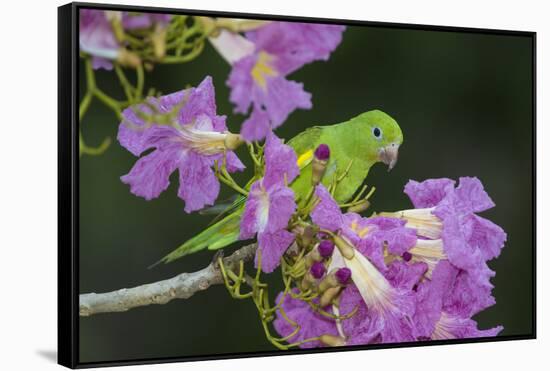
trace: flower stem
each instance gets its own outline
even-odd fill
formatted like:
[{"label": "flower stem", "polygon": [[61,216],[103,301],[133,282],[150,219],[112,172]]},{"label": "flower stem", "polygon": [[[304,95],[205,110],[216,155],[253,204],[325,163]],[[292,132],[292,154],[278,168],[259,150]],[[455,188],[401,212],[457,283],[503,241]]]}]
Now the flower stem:
[{"label": "flower stem", "polygon": [[143,64],[139,64],[137,68],[136,69],[137,80],[136,89],[136,94],[135,96],[136,100],[141,100],[143,92],[144,84],[144,73]]},{"label": "flower stem", "polygon": [[135,98],[133,92],[134,89],[129,82],[124,73],[121,67],[117,64],[115,64],[114,68],[117,76],[122,87],[128,100],[128,101],[133,102]]},{"label": "flower stem", "polygon": [[84,154],[95,156],[103,154],[108,148],[109,147],[111,143],[111,139],[110,137],[106,137],[101,144],[97,147],[90,147],[85,144],[81,131],[79,134],[79,155],[81,156]]},{"label": "flower stem", "polygon": [[99,89],[97,88],[93,90],[94,96],[97,97],[100,101],[113,110],[119,120],[123,119],[122,118],[122,114],[121,112],[122,108],[122,104],[109,96]]},{"label": "flower stem", "polygon": [[82,120],[90,105],[92,101],[93,96],[91,92],[89,91],[88,91],[81,102],[79,108],[79,121],[83,121]]}]

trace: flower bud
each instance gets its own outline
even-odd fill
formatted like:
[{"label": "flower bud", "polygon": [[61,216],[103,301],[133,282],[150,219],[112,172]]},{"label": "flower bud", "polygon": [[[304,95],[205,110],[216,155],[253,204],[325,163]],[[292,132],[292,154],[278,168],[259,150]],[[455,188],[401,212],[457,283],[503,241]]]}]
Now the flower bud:
[{"label": "flower bud", "polygon": [[348,268],[340,268],[332,270],[320,283],[319,286],[319,291],[322,293],[331,288],[341,287],[347,284],[351,276],[351,270]]},{"label": "flower bud", "polygon": [[315,234],[316,234],[316,230],[317,229],[312,226],[308,226],[304,227],[300,227],[300,228],[296,234],[296,240],[300,247],[305,248],[309,247],[314,240]]},{"label": "flower bud", "polygon": [[370,202],[366,199],[364,199],[358,203],[354,205],[349,207],[347,210],[349,212],[360,213],[366,210],[370,207]]},{"label": "flower bud", "polygon": [[330,149],[328,145],[326,144],[320,144],[316,149],[314,153],[315,158],[321,161],[328,161],[330,157]]},{"label": "flower bud", "polygon": [[314,153],[314,157],[312,163],[312,183],[314,186],[320,183],[325,173],[330,157],[330,149],[328,145],[324,144],[320,144],[316,149]]},{"label": "flower bud", "polygon": [[120,48],[117,55],[116,61],[122,65],[128,67],[136,68],[141,64],[141,60],[139,56],[135,53],[131,52],[124,48]]},{"label": "flower bud", "polygon": [[322,278],[326,271],[325,265],[319,261],[312,263],[310,268],[303,278],[301,282],[301,286],[302,290],[306,290],[312,287],[317,285],[318,280]]},{"label": "flower bud", "polygon": [[166,50],[166,37],[167,29],[164,25],[157,23],[155,27],[154,31],[151,37],[151,40],[153,47],[155,58],[160,60],[165,56]]},{"label": "flower bud", "polygon": [[300,285],[301,290],[305,291],[313,287],[316,281],[315,279],[309,271],[308,271],[301,280]]},{"label": "flower bud", "polygon": [[336,273],[336,277],[338,281],[341,285],[344,285],[348,283],[352,273],[350,269],[348,268],[340,268]]},{"label": "flower bud", "polygon": [[327,334],[325,334],[320,336],[319,341],[323,344],[325,345],[334,347],[339,346],[344,346],[347,344],[346,343],[345,339],[340,336],[338,336]]},{"label": "flower bud", "polygon": [[334,249],[334,243],[330,240],[324,240],[319,243],[319,244],[317,248],[319,252],[320,256],[326,259],[331,257],[333,253]]},{"label": "flower bud", "polygon": [[311,266],[310,271],[311,275],[316,279],[320,279],[325,274],[326,270],[326,268],[324,264],[320,262],[316,262]]},{"label": "flower bud", "polygon": [[226,135],[224,142],[225,147],[230,150],[234,150],[238,148],[244,141],[241,136],[242,135],[230,133],[228,132]]},{"label": "flower bud", "polygon": [[306,267],[311,267],[315,262],[319,262],[323,260],[323,258],[320,254],[318,249],[317,248],[313,248],[305,257],[305,263]]},{"label": "flower bud", "polygon": [[334,234],[333,239],[333,240],[336,246],[339,250],[340,252],[346,259],[350,260],[354,257],[355,253],[353,245],[350,244],[347,240],[340,236]]},{"label": "flower bud", "polygon": [[406,251],[402,254],[402,257],[405,262],[409,262],[412,258],[412,254],[410,252]]},{"label": "flower bud", "polygon": [[311,267],[307,273],[303,276],[301,283],[301,289],[305,291],[317,285],[318,281],[325,273],[326,269],[322,263],[316,261]]},{"label": "flower bud", "polygon": [[326,290],[322,295],[319,302],[321,308],[325,307],[328,305],[332,304],[339,295],[341,291],[342,287],[334,287]]}]

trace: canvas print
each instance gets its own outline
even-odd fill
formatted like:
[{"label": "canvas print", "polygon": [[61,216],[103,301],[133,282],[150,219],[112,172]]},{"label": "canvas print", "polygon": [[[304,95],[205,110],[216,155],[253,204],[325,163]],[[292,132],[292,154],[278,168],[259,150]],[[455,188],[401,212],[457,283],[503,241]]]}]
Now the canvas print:
[{"label": "canvas print", "polygon": [[78,344],[81,363],[212,356],[369,346],[523,336],[533,333],[533,82],[532,37],[514,34],[316,21],[130,11],[80,7],[79,12],[79,155]]}]

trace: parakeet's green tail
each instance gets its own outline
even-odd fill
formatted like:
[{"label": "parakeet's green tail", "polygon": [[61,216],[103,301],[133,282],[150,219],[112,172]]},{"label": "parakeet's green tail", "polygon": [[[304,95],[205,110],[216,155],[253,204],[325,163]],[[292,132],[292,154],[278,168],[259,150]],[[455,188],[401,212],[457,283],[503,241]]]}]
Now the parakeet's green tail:
[{"label": "parakeet's green tail", "polygon": [[243,213],[244,208],[240,208],[235,211],[187,241],[172,252],[153,265],[153,266],[161,262],[168,263],[181,257],[207,248],[211,250],[219,249],[227,246],[237,241],[239,237],[239,227],[242,211]]}]

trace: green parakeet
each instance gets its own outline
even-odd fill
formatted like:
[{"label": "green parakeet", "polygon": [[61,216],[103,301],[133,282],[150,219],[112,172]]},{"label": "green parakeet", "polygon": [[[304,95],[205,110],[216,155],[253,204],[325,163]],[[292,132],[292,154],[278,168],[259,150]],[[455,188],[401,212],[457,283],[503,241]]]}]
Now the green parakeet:
[{"label": "green parakeet", "polygon": [[[345,122],[332,125],[310,127],[287,142],[296,152],[300,174],[290,185],[297,197],[305,198],[312,187],[312,162],[315,149],[321,144],[327,144],[330,149],[330,157],[322,183],[328,186],[334,178],[349,168],[348,172],[344,179],[339,183],[334,196],[339,203],[343,203],[349,200],[363,183],[371,167],[378,162],[385,163],[391,171],[397,160],[398,150],[403,141],[402,132],[397,122],[387,114],[379,110],[372,110],[359,115]],[[189,240],[160,261],[169,262],[184,256],[207,248],[213,250],[225,247],[239,240],[239,224],[244,207],[243,198],[240,203],[236,201],[238,208],[224,218]]]}]

